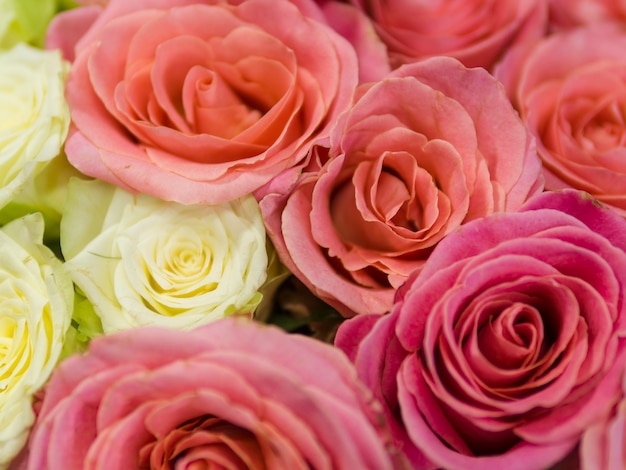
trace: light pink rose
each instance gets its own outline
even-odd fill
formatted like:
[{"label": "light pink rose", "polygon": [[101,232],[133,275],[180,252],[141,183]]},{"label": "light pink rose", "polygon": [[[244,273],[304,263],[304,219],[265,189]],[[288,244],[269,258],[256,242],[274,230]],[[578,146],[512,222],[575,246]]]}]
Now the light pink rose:
[{"label": "light pink rose", "polygon": [[[611,416],[606,419],[595,424],[587,429],[583,435],[580,447],[580,466],[581,470],[623,470],[626,465],[626,398],[622,398]],[[623,392],[626,393],[626,377],[624,377],[622,388]]]},{"label": "light pink rose", "polygon": [[[374,25],[363,11],[351,4],[338,0],[317,0],[324,15],[324,21],[349,41],[354,47],[359,59],[359,77],[361,82],[377,81],[383,78],[391,69],[386,46],[377,34]],[[298,2],[303,0],[291,0]]]},{"label": "light pink rose", "polygon": [[609,21],[614,21],[626,23],[626,2],[623,0],[548,0],[550,8],[549,16],[550,20],[550,25],[552,29],[570,29],[584,24],[599,23]]},{"label": "light pink rose", "polygon": [[[542,189],[541,169],[532,138],[523,125],[497,81],[483,69],[469,70],[454,58],[438,57],[399,68],[382,81],[360,89],[360,98],[342,118],[332,132],[330,150],[317,146],[311,164],[287,197],[280,188],[261,199],[261,206],[269,234],[283,262],[318,296],[336,308],[345,316],[368,313],[384,313],[390,308],[395,291],[414,270],[419,269],[434,247],[443,237],[465,222],[495,212],[515,210],[531,195]],[[321,169],[314,168],[318,159]]]},{"label": "light pink rose", "polygon": [[30,441],[26,468],[35,470],[56,469],[72,470],[149,468],[156,469],[236,468],[301,469],[406,469],[400,456],[391,446],[379,406],[365,387],[357,381],[354,368],[338,350],[321,342],[241,319],[229,318],[192,331],[183,332],[146,328],[93,339],[86,355],[71,357],[58,367],[48,385]]},{"label": "light pink rose", "polygon": [[513,1],[485,0],[458,1],[454,0],[432,1],[400,0],[350,0],[371,18],[377,32],[388,48],[392,66],[396,66],[424,58],[439,55],[449,55],[457,58],[469,67],[481,66],[489,69],[504,51],[513,44],[544,35],[547,28],[547,0],[519,0]]},{"label": "light pink rose", "polygon": [[74,47],[75,58],[67,86],[67,96],[75,128],[66,145],[67,159],[81,171],[124,188],[183,203],[218,203],[251,193],[267,183],[280,172],[299,163],[314,140],[326,138],[338,114],[350,104],[358,78],[357,56],[349,43],[327,26],[306,16],[287,0],[248,0],[236,6],[219,0],[111,0],[99,15],[95,15],[98,6],[88,6],[85,15],[74,10],[55,18],[63,27],[51,26],[47,45],[64,44],[69,55],[67,35],[74,36],[76,31],[87,30]]},{"label": "light pink rose", "polygon": [[599,25],[563,33],[557,33],[533,45],[513,49],[496,68],[495,74],[504,84],[522,119],[537,138],[538,151],[544,165],[546,178],[546,190],[570,187],[583,190],[626,216],[626,81],[626,32],[618,26]]},{"label": "light pink rose", "polygon": [[63,12],[55,16],[50,23],[47,30],[45,41],[45,47],[48,49],[60,49],[65,59],[71,62],[75,60],[75,47],[77,43],[87,32],[103,11],[104,4],[94,3],[85,3],[81,8],[74,8]]},{"label": "light pink rose", "polygon": [[586,193],[569,189],[558,193],[546,192],[530,200],[519,212],[496,214],[468,223],[439,243],[422,270],[402,287],[389,316],[360,316],[341,324],[335,343],[355,362],[359,375],[385,407],[396,439],[403,444],[415,468],[442,467],[448,469],[545,469],[567,456],[590,425],[607,415],[620,396],[626,356],[626,221],[613,211],[601,206]]}]

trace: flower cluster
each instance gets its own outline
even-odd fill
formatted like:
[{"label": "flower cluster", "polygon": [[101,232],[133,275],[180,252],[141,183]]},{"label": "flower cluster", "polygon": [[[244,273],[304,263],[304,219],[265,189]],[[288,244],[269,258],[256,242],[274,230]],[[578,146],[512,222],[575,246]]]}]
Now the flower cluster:
[{"label": "flower cluster", "polygon": [[437,1],[361,0],[0,0],[0,470],[169,468],[372,469],[624,468],[626,423],[626,8],[610,0]]}]

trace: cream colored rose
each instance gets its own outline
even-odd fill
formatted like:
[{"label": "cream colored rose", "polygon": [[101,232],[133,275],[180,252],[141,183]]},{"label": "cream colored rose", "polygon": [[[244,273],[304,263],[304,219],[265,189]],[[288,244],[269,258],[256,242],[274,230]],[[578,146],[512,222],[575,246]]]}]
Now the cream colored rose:
[{"label": "cream colored rose", "polygon": [[32,396],[47,380],[58,360],[71,319],[73,300],[73,285],[62,264],[49,249],[42,244],[44,222],[40,214],[33,214],[11,222],[0,230],[0,468],[5,468],[25,443],[29,429],[35,417],[31,407]]},{"label": "cream colored rose", "polygon": [[23,188],[28,180],[33,178],[55,157],[59,154],[68,132],[70,117],[68,107],[64,97],[64,82],[69,66],[62,59],[59,51],[45,51],[21,44],[7,51],[0,51],[0,208],[6,206]]},{"label": "cream colored rose", "polygon": [[75,283],[91,302],[100,318],[105,333],[147,325],[186,329],[235,313],[252,313],[261,299],[260,289],[266,278],[268,260],[264,227],[256,200],[251,196],[215,206],[185,205],[164,201],[142,194],[134,196],[121,189],[100,181],[73,180],[69,184],[66,207],[61,222],[61,245],[66,264]]}]

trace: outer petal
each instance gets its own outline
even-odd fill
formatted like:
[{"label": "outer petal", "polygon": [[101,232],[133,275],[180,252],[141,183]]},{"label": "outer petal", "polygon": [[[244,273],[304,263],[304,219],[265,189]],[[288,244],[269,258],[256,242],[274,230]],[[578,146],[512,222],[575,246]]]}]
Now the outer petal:
[{"label": "outer petal", "polygon": [[[103,337],[93,341],[86,356],[72,358],[60,366],[50,385],[50,395],[46,395],[31,442],[33,446],[27,468],[53,468],[60,461],[75,462],[78,468],[107,468],[113,458],[122,466],[140,460],[149,462],[151,451],[168,459],[179,451],[160,446],[165,438],[174,444],[180,432],[190,433],[186,445],[197,444],[198,456],[216,462],[233,454],[202,452],[203,446],[211,446],[210,436],[235,440],[253,438],[259,445],[238,447],[245,462],[261,459],[264,466],[281,467],[289,461],[289,468],[304,468],[304,462],[315,463],[316,468],[351,468],[356,463],[363,468],[406,468],[405,463],[390,447],[385,429],[381,424],[378,405],[356,378],[356,373],[344,356],[332,347],[308,338],[287,335],[277,329],[261,326],[248,321],[230,319],[188,332],[170,332],[152,328]],[[81,423],[82,433],[67,435],[61,427],[70,420]],[[98,371],[95,376],[84,376],[82,367],[95,362]]]}]

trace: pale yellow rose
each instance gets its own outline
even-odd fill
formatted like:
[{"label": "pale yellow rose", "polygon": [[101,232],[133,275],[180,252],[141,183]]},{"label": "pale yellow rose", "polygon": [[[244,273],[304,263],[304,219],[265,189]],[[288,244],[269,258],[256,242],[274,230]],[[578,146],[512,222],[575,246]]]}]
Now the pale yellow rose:
[{"label": "pale yellow rose", "polygon": [[66,266],[79,289],[91,302],[100,319],[105,333],[148,325],[182,329],[191,328],[234,313],[252,313],[263,297],[259,291],[266,279],[268,262],[265,231],[258,204],[252,196],[219,205],[184,205],[160,200],[143,194],[134,195],[101,181],[73,179],[69,184],[66,207],[61,222],[61,246]]},{"label": "pale yellow rose", "polygon": [[57,9],[57,0],[0,0],[0,48],[9,48],[20,42],[25,42],[37,45],[42,45],[47,26]]},{"label": "pale yellow rose", "polygon": [[13,221],[0,230],[0,468],[5,468],[26,441],[28,432],[35,418],[31,405],[33,394],[39,390],[49,377],[61,353],[65,336],[71,321],[73,298],[73,288],[72,283],[62,264],[42,242],[43,234],[43,220],[40,214],[33,214]]},{"label": "pale yellow rose", "polygon": [[64,96],[64,81],[67,74],[69,65],[63,61],[59,51],[44,51],[23,44],[19,44],[10,50],[0,52],[0,208],[4,207],[16,197],[33,178],[49,164],[60,152],[68,132],[70,120],[69,110]]}]

